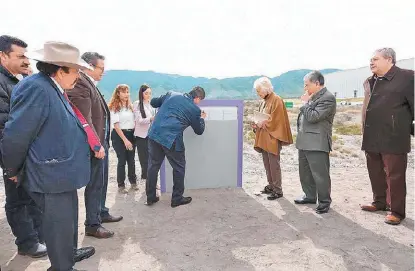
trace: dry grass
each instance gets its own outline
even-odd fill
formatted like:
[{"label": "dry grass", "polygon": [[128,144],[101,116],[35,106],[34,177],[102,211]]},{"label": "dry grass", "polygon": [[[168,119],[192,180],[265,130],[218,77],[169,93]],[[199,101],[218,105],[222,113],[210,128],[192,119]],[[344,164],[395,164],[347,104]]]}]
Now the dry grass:
[{"label": "dry grass", "polygon": [[339,148],[338,151],[342,154],[350,154],[353,152],[351,150],[343,147]]},{"label": "dry grass", "polygon": [[329,156],[334,157],[338,157],[339,156],[337,152],[335,151],[333,151],[329,153]]},{"label": "dry grass", "polygon": [[298,115],[300,111],[299,107],[295,107],[291,108],[287,108],[287,113],[289,114],[293,114],[297,116],[298,116]]},{"label": "dry grass", "polygon": [[295,144],[297,136],[298,135],[294,134],[292,136],[293,140],[293,144]]},{"label": "dry grass", "polygon": [[251,130],[252,131],[248,131],[245,136],[249,143],[250,142],[251,142],[255,140],[255,133]]},{"label": "dry grass", "polygon": [[361,113],[361,110],[362,106],[360,105],[353,105],[351,106],[337,106],[336,111],[337,113],[341,112],[345,112],[352,113],[350,112],[357,113]]},{"label": "dry grass", "polygon": [[349,124],[339,123],[335,123],[334,128],[336,133],[342,135],[361,135],[361,125],[359,124]]},{"label": "dry grass", "polygon": [[290,114],[289,116],[288,114],[290,126],[294,128],[295,129],[296,129],[297,123],[297,116],[293,115]]},{"label": "dry grass", "polygon": [[344,101],[351,102],[363,102],[364,98],[360,97],[362,98],[339,98],[335,100],[338,102]]},{"label": "dry grass", "polygon": [[353,119],[353,115],[346,112],[340,112],[335,115],[334,124],[337,125],[347,122],[351,122]]},{"label": "dry grass", "polygon": [[332,142],[334,146],[336,146],[340,145],[340,146],[344,145],[344,142],[338,135],[334,134],[332,136]]}]

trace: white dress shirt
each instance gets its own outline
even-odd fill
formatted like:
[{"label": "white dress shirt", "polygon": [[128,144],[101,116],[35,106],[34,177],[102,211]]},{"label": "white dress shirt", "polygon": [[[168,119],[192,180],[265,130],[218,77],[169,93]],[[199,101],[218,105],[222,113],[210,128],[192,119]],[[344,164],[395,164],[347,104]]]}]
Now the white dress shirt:
[{"label": "white dress shirt", "polygon": [[55,84],[63,95],[64,91],[63,89],[53,77],[50,77]]},{"label": "white dress shirt", "polygon": [[113,125],[118,122],[120,129],[134,129],[135,125],[134,117],[134,113],[128,108],[124,107],[118,112],[111,111],[111,124]]},{"label": "white dress shirt", "polygon": [[96,81],[90,76],[86,73],[82,71],[81,72],[83,73],[88,77],[95,86],[97,86],[98,82]]}]

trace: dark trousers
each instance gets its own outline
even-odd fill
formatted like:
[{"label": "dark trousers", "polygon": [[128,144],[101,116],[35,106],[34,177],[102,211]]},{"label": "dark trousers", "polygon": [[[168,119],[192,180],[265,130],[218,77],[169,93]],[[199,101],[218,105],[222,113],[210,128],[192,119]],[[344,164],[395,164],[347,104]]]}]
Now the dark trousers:
[{"label": "dark trousers", "polygon": [[311,151],[299,150],[298,154],[299,156],[299,172],[301,185],[307,199],[316,200],[318,194],[318,200],[320,204],[331,204],[331,187],[330,168],[329,153],[321,151]]},{"label": "dark trousers", "polygon": [[28,194],[23,186],[17,186],[13,181],[4,178],[5,192],[6,200],[5,209],[7,220],[15,237],[16,237],[15,243],[20,251],[26,251],[39,242],[44,242],[44,237],[42,233],[43,232],[41,227],[42,223],[42,213],[40,208],[36,204],[34,200]]},{"label": "dark trousers", "polygon": [[75,263],[74,258],[74,248],[77,247],[78,235],[78,202],[77,191],[75,190],[69,192],[44,194],[42,193],[30,193],[31,196],[41,209],[43,213],[43,221],[42,225],[45,233],[45,241],[52,270],[63,271],[72,270]]},{"label": "dark trousers", "polygon": [[106,141],[103,145],[104,145],[105,152],[105,156],[103,160],[103,185],[101,197],[101,212],[100,216],[101,218],[108,217],[109,215],[109,208],[105,206],[108,186],[108,178],[109,160],[109,156],[108,158],[109,152],[109,146]]},{"label": "dark trousers", "polygon": [[127,150],[123,141],[114,129],[111,134],[112,144],[115,151],[117,155],[118,160],[117,171],[117,177],[118,187],[125,187],[125,176],[126,178],[125,170],[125,166],[127,162],[128,168],[128,179],[131,184],[136,184],[137,178],[135,172],[135,156],[134,139],[133,130],[122,130],[125,136],[133,145],[133,150]]},{"label": "dark trousers", "polygon": [[373,204],[379,208],[384,208],[389,205],[392,213],[392,214],[405,219],[406,189],[406,180],[407,158],[407,154],[386,154],[366,152],[367,166],[373,194]]},{"label": "dark trousers", "polygon": [[135,142],[137,149],[139,160],[141,167],[141,179],[147,179],[148,161],[148,138],[135,137]]},{"label": "dark trousers", "polygon": [[170,149],[169,149],[154,141],[150,139],[148,140],[149,160],[149,164],[146,185],[146,189],[147,201],[153,201],[156,197],[156,189],[158,173],[160,169],[162,162],[166,156],[168,160],[173,169],[173,183],[172,202],[178,202],[182,200],[185,187],[184,188],[185,167],[186,163],[184,151],[175,151],[175,145]]},{"label": "dark trousers", "polygon": [[91,169],[90,180],[87,186],[86,186],[84,194],[85,198],[86,218],[85,222],[85,226],[89,228],[95,228],[101,225],[101,203],[102,191],[104,183],[104,160],[91,157]]}]

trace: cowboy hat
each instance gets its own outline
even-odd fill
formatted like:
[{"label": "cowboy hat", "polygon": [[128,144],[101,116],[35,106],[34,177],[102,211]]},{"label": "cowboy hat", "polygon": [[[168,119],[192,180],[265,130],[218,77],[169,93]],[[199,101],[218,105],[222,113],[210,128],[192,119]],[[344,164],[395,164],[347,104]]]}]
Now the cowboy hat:
[{"label": "cowboy hat", "polygon": [[78,69],[93,69],[90,65],[81,58],[79,49],[73,46],[66,43],[50,41],[45,43],[43,49],[37,50],[27,54],[27,57],[34,60],[47,63],[57,65],[55,66],[60,66]]}]

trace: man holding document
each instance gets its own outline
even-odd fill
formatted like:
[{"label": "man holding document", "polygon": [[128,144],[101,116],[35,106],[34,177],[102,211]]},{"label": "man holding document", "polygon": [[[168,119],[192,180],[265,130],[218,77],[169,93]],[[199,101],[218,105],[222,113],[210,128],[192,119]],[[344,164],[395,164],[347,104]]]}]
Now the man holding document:
[{"label": "man holding document", "polygon": [[261,77],[255,81],[254,86],[259,97],[263,99],[258,112],[254,112],[254,123],[252,124],[255,134],[255,140],[254,149],[262,154],[264,166],[265,167],[268,183],[262,192],[269,195],[267,200],[274,200],[283,196],[282,187],[282,180],[280,164],[280,152],[283,145],[288,145],[293,143],[291,131],[287,112],[283,101],[279,96],[274,93],[271,81],[266,77]]}]

